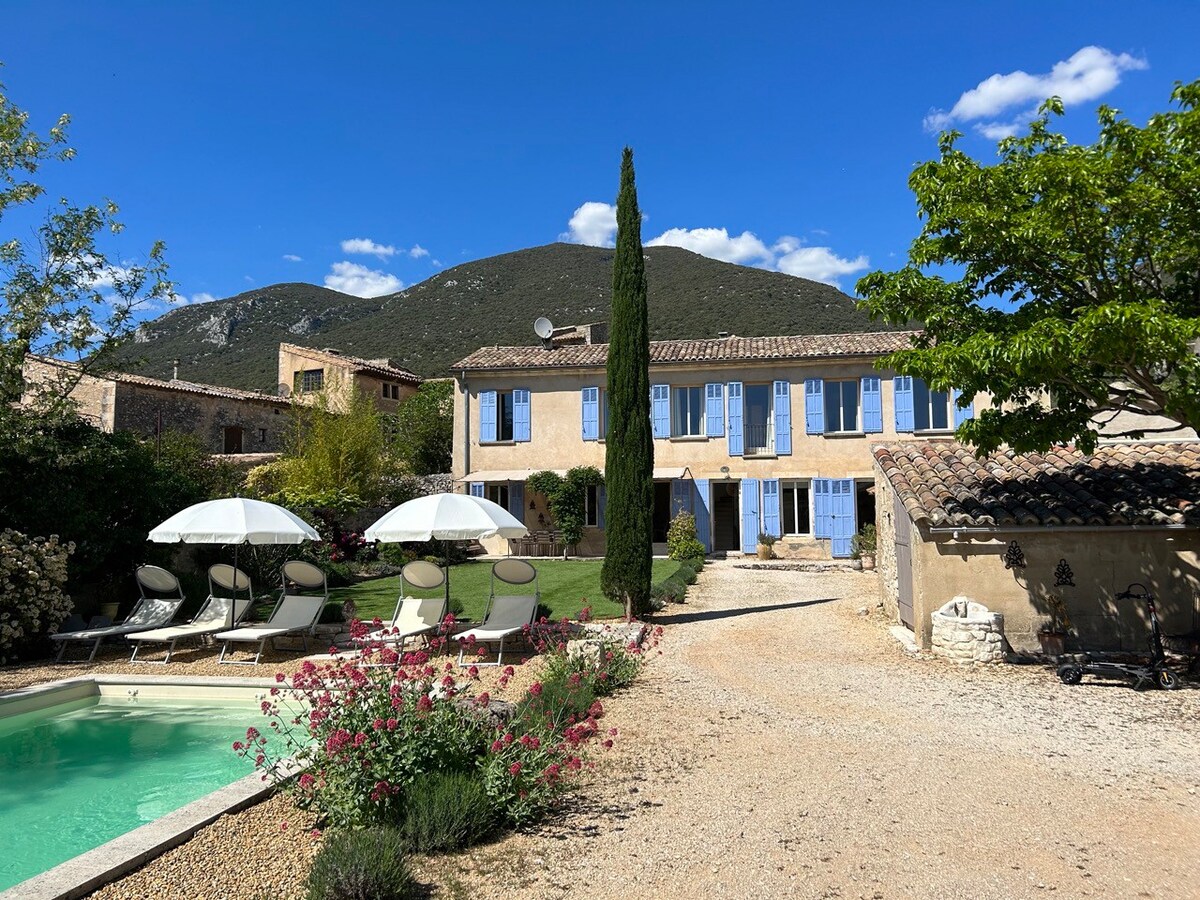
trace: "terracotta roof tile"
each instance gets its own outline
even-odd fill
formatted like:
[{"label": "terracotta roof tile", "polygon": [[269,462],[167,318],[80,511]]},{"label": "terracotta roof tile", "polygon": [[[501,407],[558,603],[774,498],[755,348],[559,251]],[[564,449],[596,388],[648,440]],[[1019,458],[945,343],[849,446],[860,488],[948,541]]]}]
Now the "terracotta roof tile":
[{"label": "terracotta roof tile", "polygon": [[1104,445],[1089,457],[1070,447],[1055,448],[1045,454],[998,453],[987,459],[976,459],[967,448],[955,442],[880,444],[873,449],[876,461],[913,520],[937,527],[1044,527],[1200,525],[1200,442]]},{"label": "terracotta roof tile", "polygon": [[[650,341],[650,364],[738,361],[841,357],[874,357],[908,347],[916,331],[816,335],[712,338],[707,339]],[[547,349],[541,346],[480,348],[451,367],[458,370],[553,368],[586,368],[603,367],[607,361],[608,344],[558,345]]]}]

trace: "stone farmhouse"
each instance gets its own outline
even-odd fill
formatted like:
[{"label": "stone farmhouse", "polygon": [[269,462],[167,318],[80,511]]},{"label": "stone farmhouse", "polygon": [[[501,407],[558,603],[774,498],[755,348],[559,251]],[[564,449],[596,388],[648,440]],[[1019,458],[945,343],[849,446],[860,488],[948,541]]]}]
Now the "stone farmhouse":
[{"label": "stone farmhouse", "polygon": [[[655,456],[654,533],[656,552],[664,552],[668,523],[680,508],[695,513],[700,540],[713,553],[753,553],[761,531],[781,536],[774,550],[781,557],[819,559],[850,557],[852,535],[876,518],[871,443],[947,435],[987,400],[982,395],[959,407],[957,392],[932,391],[918,379],[881,372],[873,366],[880,356],[909,345],[909,331],[776,337],[651,341],[652,412]],[[544,497],[526,495],[525,481],[534,471],[589,465],[604,470],[607,415],[605,372],[608,345],[590,341],[587,329],[573,329],[533,347],[483,347],[456,364],[454,478],[473,493],[503,504],[535,532],[550,526]],[[577,551],[584,555],[603,554],[605,503],[603,486],[589,492],[585,535]],[[483,542],[490,552],[507,552],[503,538]]]},{"label": "stone farmhouse", "polygon": [[416,393],[422,382],[421,377],[388,359],[363,359],[346,355],[334,349],[313,349],[282,342],[279,347],[278,368],[278,392],[280,396],[291,397],[300,402],[309,402],[323,391],[334,408],[345,408],[351,391],[356,390],[374,398],[377,406],[382,412],[394,412],[402,401]]}]

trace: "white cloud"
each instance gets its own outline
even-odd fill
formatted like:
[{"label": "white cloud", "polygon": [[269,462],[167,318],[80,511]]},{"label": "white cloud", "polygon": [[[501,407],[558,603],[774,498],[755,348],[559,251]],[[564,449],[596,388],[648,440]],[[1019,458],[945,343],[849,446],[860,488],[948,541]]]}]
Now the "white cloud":
[{"label": "white cloud", "polygon": [[218,298],[209,292],[198,292],[189,297],[184,301],[190,305],[202,304],[212,302],[220,298]]},{"label": "white cloud", "polygon": [[738,264],[760,264],[772,261],[773,253],[753,232],[745,231],[739,235],[731,237],[725,228],[697,228],[693,229],[671,228],[660,235],[645,242],[645,246],[672,246],[684,248],[704,256]]},{"label": "white cloud", "polygon": [[869,258],[863,254],[851,259],[841,258],[828,247],[798,247],[779,256],[775,265],[778,270],[788,274],[838,286],[840,277],[849,275],[865,270],[869,265]]},{"label": "white cloud", "polygon": [[368,238],[354,238],[341,241],[341,247],[342,251],[349,254],[372,255],[380,259],[385,259],[393,256],[398,252],[394,246],[379,244]]},{"label": "white cloud", "polygon": [[293,254],[284,254],[282,258],[286,261],[293,262],[301,262],[304,260],[300,256]]},{"label": "white cloud", "polygon": [[560,240],[592,246],[607,247],[614,246],[617,227],[615,205],[593,201],[587,201],[577,208],[568,222],[568,231],[559,235]]},{"label": "white cloud", "polygon": [[[949,111],[935,109],[925,119],[925,127],[932,132],[942,130],[956,123],[977,122],[975,127],[982,135],[993,139],[1015,133],[1024,122],[1024,118],[1003,122],[994,120],[1005,113],[1037,103],[1051,96],[1058,96],[1068,106],[1097,99],[1117,86],[1124,72],[1149,68],[1146,60],[1127,53],[1115,54],[1102,47],[1086,46],[1067,59],[1055,63],[1048,73],[1032,74],[1019,70],[1004,74],[994,74],[963,94]],[[1027,119],[1033,113],[1025,113]]]},{"label": "white cloud", "polygon": [[324,282],[326,287],[355,296],[367,298],[376,297],[396,292],[403,288],[403,282],[392,274],[347,261],[332,263],[330,274],[325,275]]},{"label": "white cloud", "polygon": [[418,244],[415,244],[408,252],[409,256],[415,259],[429,256],[430,255],[429,251]]}]

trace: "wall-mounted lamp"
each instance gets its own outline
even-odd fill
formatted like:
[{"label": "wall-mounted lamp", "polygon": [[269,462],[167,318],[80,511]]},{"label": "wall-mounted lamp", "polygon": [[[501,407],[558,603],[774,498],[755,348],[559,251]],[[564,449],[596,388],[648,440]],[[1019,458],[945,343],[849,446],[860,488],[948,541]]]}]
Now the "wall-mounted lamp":
[{"label": "wall-mounted lamp", "polygon": [[728,466],[721,466],[720,471],[725,479],[730,479],[730,470]]}]

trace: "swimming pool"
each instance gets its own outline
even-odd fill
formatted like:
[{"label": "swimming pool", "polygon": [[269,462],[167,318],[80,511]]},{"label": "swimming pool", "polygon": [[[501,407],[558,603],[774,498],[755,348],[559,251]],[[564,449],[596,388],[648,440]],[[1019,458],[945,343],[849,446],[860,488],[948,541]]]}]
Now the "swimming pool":
[{"label": "swimming pool", "polygon": [[261,716],[255,697],[243,691],[241,699],[202,697],[191,701],[176,697],[139,697],[139,689],[103,692],[0,718],[0,883],[3,890],[171,812],[253,772],[252,765],[232,752],[232,742],[244,737],[246,726],[259,724]]}]

